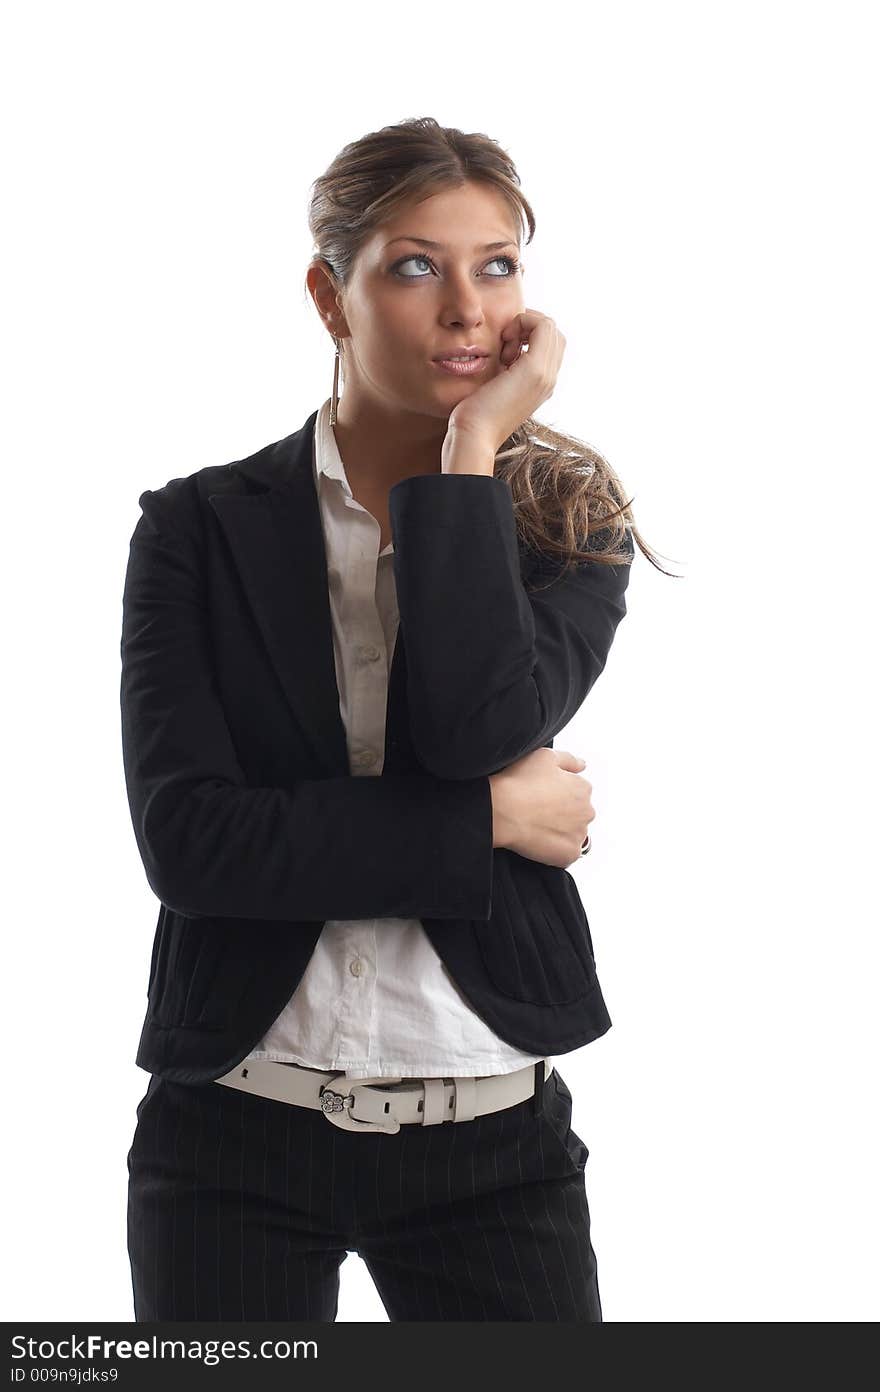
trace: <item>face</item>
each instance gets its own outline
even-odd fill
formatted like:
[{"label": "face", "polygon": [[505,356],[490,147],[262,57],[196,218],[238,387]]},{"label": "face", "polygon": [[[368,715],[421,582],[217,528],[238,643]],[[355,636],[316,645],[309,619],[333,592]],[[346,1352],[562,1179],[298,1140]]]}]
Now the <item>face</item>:
[{"label": "face", "polygon": [[[344,393],[367,397],[382,407],[446,418],[456,404],[500,372],[501,331],[524,307],[517,229],[505,199],[494,188],[470,182],[401,208],[363,244],[340,300],[350,334],[342,340]],[[481,372],[460,377],[442,369],[433,360],[439,355],[476,345],[490,354]],[[440,244],[432,248],[420,243],[420,239]]]}]

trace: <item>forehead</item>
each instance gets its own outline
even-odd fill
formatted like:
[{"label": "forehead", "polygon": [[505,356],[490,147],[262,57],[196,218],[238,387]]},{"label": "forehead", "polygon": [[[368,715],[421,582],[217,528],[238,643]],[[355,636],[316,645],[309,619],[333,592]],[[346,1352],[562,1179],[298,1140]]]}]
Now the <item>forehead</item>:
[{"label": "forehead", "polygon": [[424,246],[437,251],[466,254],[476,254],[518,244],[519,230],[512,210],[499,190],[471,184],[442,191],[425,198],[411,200],[393,211],[370,235],[368,244],[372,250],[381,252],[391,243],[404,250],[407,244]]}]

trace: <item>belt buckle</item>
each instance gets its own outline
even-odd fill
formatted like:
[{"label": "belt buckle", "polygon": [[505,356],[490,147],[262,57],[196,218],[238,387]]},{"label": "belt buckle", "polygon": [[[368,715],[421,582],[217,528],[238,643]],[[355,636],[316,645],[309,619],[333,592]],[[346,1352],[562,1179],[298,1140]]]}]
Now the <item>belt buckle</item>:
[{"label": "belt buckle", "polygon": [[[345,1079],[348,1092],[342,1093],[332,1088],[330,1082],[322,1085],[319,1093],[321,1109],[325,1117],[333,1124],[341,1129],[349,1131],[363,1130],[385,1132],[392,1135],[399,1132],[401,1123],[395,1118],[389,1117],[387,1122],[370,1122],[353,1117],[350,1113],[350,1109],[354,1102],[354,1088],[376,1084],[390,1085],[402,1082],[403,1078],[387,1077],[374,1077],[359,1079]],[[334,1076],[333,1082],[344,1073]]]}]

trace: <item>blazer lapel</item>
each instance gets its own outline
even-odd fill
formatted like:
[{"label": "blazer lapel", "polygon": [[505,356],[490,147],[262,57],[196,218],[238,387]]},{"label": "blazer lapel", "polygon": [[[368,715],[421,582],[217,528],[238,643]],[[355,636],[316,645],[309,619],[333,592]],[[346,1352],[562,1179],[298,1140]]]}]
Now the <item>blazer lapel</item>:
[{"label": "blazer lapel", "polygon": [[293,712],[329,776],[350,773],[345,731],[341,716],[335,670],[325,545],[312,466],[313,435],[317,412],[313,413],[300,430],[231,467],[263,486],[249,493],[213,493],[207,498],[225,534],[246,595],[266,645],[268,653]]},{"label": "blazer lapel", "polygon": [[[317,760],[331,776],[349,775],[351,770],[336,678],[325,544],[313,469],[315,410],[298,431],[231,467],[260,486],[257,491],[209,494],[208,499],[225,534],[247,598],[294,716],[313,746]],[[406,666],[403,629],[399,624],[389,674],[383,773],[403,772],[417,765],[410,737],[406,693]]]}]

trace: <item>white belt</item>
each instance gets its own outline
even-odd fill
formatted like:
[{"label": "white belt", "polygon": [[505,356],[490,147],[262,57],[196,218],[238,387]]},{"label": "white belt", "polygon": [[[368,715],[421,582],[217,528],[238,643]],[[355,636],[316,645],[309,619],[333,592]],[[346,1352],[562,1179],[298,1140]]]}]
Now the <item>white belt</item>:
[{"label": "white belt", "polygon": [[[398,1132],[401,1124],[433,1125],[448,1121],[461,1122],[515,1105],[534,1095],[537,1065],[530,1065],[510,1073],[484,1077],[424,1078],[347,1078],[344,1073],[315,1070],[274,1060],[246,1059],[215,1082],[274,1100],[320,1110],[330,1122],[342,1129]],[[548,1058],[544,1058],[544,1079],[554,1070]]]}]

